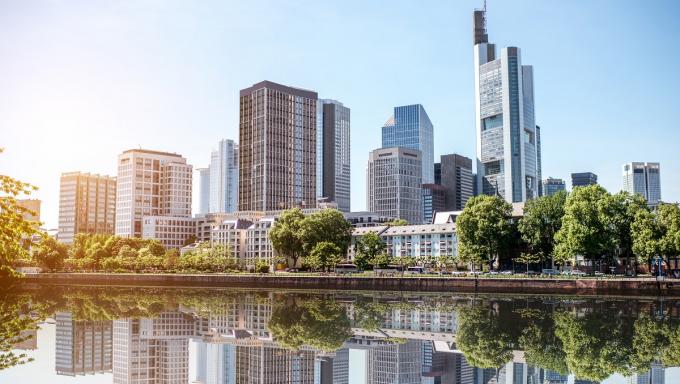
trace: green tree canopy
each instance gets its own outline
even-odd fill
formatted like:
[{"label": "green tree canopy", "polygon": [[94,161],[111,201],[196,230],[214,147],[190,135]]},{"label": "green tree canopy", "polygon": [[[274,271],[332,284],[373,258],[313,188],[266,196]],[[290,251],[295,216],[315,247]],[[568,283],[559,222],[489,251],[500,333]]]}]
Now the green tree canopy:
[{"label": "green tree canopy", "polygon": [[518,227],[522,239],[527,243],[532,254],[537,255],[542,262],[552,258],[555,246],[555,235],[561,227],[567,195],[565,191],[561,191],[551,196],[544,196],[529,200],[525,203],[524,210],[524,216],[519,220]]},{"label": "green tree canopy", "polygon": [[511,227],[510,222],[512,211],[512,206],[501,198],[496,196],[479,195],[472,198],[468,201],[463,211],[456,221],[456,227],[459,244],[459,254],[462,261],[476,263],[488,263],[491,267],[500,254],[504,251],[508,244],[507,240]]},{"label": "green tree canopy", "polygon": [[500,367],[512,359],[512,346],[510,337],[505,331],[505,327],[498,313],[487,307],[479,306],[463,307],[459,310],[458,319],[457,345],[471,365],[481,368],[496,368]]},{"label": "green tree canopy", "polygon": [[354,262],[359,268],[364,270],[369,269],[372,265],[372,260],[380,253],[384,252],[386,245],[376,232],[368,232],[358,239],[355,246],[355,257]]},{"label": "green tree canopy", "polygon": [[281,255],[293,261],[291,267],[295,267],[299,258],[303,252],[303,241],[301,237],[301,227],[305,216],[299,208],[294,208],[285,211],[282,213],[269,232],[269,237],[275,250]]},{"label": "green tree canopy", "polygon": [[391,221],[386,223],[387,226],[395,227],[396,226],[405,226],[409,225],[408,221],[404,219],[395,219]]},{"label": "green tree canopy", "polygon": [[300,237],[302,241],[304,252],[309,255],[317,244],[323,242],[329,242],[335,244],[340,250],[343,255],[346,254],[351,239],[352,229],[351,225],[340,211],[336,209],[323,209],[323,210],[313,213],[305,217],[300,226]]},{"label": "green tree canopy", "polygon": [[327,241],[323,241],[316,244],[312,249],[309,255],[304,257],[304,262],[315,270],[332,271],[335,266],[342,260],[343,254],[340,248],[334,243]]},{"label": "green tree canopy", "polygon": [[602,187],[598,185],[575,188],[567,198],[565,206],[565,214],[562,220],[562,225],[556,236],[555,256],[556,260],[562,263],[573,260],[578,254],[586,259],[592,261],[601,259],[613,249],[616,244],[616,233],[614,228],[610,225],[609,208],[611,200],[608,192]]},{"label": "green tree canopy", "polygon": [[45,237],[33,251],[33,257],[39,266],[49,271],[55,271],[60,270],[64,267],[64,262],[68,254],[68,247],[65,245],[60,243],[55,239],[51,237]]}]

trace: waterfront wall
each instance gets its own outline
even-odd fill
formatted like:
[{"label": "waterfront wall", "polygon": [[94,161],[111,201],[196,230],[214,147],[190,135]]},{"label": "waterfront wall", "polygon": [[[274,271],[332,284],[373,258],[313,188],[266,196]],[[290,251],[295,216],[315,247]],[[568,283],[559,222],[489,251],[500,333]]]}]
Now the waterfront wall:
[{"label": "waterfront wall", "polygon": [[653,279],[570,279],[483,278],[393,277],[312,276],[243,274],[239,275],[199,274],[110,274],[88,273],[45,273],[27,275],[24,281],[29,283],[89,285],[176,287],[229,287],[250,288],[311,289],[393,291],[508,293],[598,295],[680,295],[680,281],[670,281],[658,282]]}]

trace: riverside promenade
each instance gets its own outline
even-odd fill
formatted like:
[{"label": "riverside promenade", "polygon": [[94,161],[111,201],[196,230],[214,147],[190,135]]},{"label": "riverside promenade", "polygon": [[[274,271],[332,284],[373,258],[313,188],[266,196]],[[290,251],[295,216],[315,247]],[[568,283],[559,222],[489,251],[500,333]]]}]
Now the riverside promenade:
[{"label": "riverside promenade", "polygon": [[676,296],[680,296],[680,280],[672,280],[658,281],[653,278],[579,278],[567,279],[561,278],[463,277],[415,276],[381,277],[367,276],[338,276],[279,274],[145,274],[123,273],[108,274],[102,273],[43,273],[39,274],[28,274],[23,280],[24,284],[104,285],[111,286],[160,287],[223,287],[283,289],[348,290],[435,292],[554,294],[583,295]]}]

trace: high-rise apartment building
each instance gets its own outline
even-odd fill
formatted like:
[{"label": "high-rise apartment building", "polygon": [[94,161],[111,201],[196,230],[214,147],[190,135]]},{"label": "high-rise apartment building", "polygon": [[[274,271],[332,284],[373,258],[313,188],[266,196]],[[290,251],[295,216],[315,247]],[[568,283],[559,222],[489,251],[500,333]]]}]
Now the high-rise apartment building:
[{"label": "high-rise apartment building", "polygon": [[116,211],[116,178],[110,176],[78,172],[70,172],[61,174],[60,183],[59,224],[57,238],[60,242],[69,244],[73,242],[74,236],[79,233],[91,233],[114,234]]},{"label": "high-rise apartment building", "polygon": [[572,184],[572,188],[597,184],[597,175],[591,172],[581,172],[577,173],[571,173]]},{"label": "high-rise apartment building", "polygon": [[238,205],[240,211],[259,211],[281,209],[293,206],[305,206],[310,207],[316,205],[316,162],[317,96],[316,92],[286,86],[267,81],[263,81],[240,91],[239,160],[239,190]]},{"label": "high-rise apartment building", "polygon": [[623,190],[633,194],[638,194],[642,195],[650,206],[657,206],[661,199],[660,174],[660,164],[649,162],[631,162],[623,165]]},{"label": "high-rise apartment building", "polygon": [[381,148],[370,152],[367,170],[367,206],[369,211],[381,215],[404,219],[412,224],[423,223],[423,212],[421,191],[422,177],[422,157],[420,151],[402,147]]},{"label": "high-rise apartment building", "polygon": [[338,101],[325,99],[320,99],[317,103],[316,170],[316,180],[317,198],[324,198],[328,201],[336,202],[340,211],[345,212],[350,212],[350,109]]},{"label": "high-rise apartment building", "polygon": [[199,175],[199,205],[198,214],[203,215],[209,213],[210,195],[210,167],[206,168],[200,168],[196,169]]},{"label": "high-rise apartment building", "polygon": [[533,74],[532,66],[522,65],[520,48],[514,47],[503,48],[497,57],[495,44],[489,44],[486,32],[486,9],[474,11],[475,108],[476,106],[478,188],[480,193],[491,195],[499,195],[509,202],[522,202],[540,195],[540,162],[539,130],[535,124],[534,105]]},{"label": "high-rise apartment building", "polygon": [[419,104],[394,107],[394,113],[386,122],[382,128],[382,148],[398,147],[402,147],[421,151],[423,168],[422,169],[422,177],[423,183],[434,183],[434,169],[433,126],[423,106]]},{"label": "high-rise apartment building", "polygon": [[191,217],[192,191],[192,166],[186,163],[186,159],[179,154],[141,149],[132,149],[119,154],[116,205],[116,217],[115,234],[124,237],[142,237],[143,231],[144,217],[158,217],[186,219]]},{"label": "high-rise apartment building", "polygon": [[550,196],[560,191],[566,191],[566,184],[564,180],[550,177],[547,179],[542,181],[542,196]]},{"label": "high-rise apartment building", "polygon": [[210,194],[209,212],[213,213],[222,212],[230,213],[238,210],[238,191],[239,169],[238,165],[239,159],[239,146],[232,140],[219,140],[217,151],[213,151],[211,155],[210,172]]},{"label": "high-rise apartment building", "polygon": [[445,190],[445,210],[452,211],[462,210],[467,202],[473,195],[473,185],[475,181],[472,175],[472,159],[456,154],[441,155],[439,166],[439,175],[440,184]]}]

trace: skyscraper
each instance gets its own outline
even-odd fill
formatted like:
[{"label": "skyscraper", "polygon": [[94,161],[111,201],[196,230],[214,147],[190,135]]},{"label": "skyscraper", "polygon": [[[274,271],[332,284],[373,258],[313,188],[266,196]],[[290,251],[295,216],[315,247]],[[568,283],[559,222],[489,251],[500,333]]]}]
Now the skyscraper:
[{"label": "skyscraper", "polygon": [[497,194],[509,202],[521,202],[539,196],[540,167],[539,130],[535,124],[534,107],[533,72],[532,66],[522,65],[520,48],[514,47],[507,47],[500,50],[500,55],[496,57],[496,46],[488,42],[486,31],[486,10],[475,10],[473,19],[474,23],[475,100],[477,135],[477,155],[478,189],[480,193],[492,195]]},{"label": "skyscraper", "polygon": [[267,81],[263,81],[240,91],[239,162],[239,195],[238,202],[239,210],[254,210],[258,211],[282,209],[297,205],[312,207],[316,205],[316,132],[317,96],[316,92],[286,86]]},{"label": "skyscraper", "polygon": [[206,168],[198,168],[197,170],[199,174],[199,208],[198,213],[203,215],[209,213],[210,193],[210,167]]},{"label": "skyscraper", "polygon": [[238,207],[238,191],[239,169],[238,165],[239,159],[239,146],[232,140],[223,139],[219,141],[217,150],[211,152],[210,175],[210,195],[209,212],[214,213],[230,213],[236,211]]},{"label": "skyscraper", "polygon": [[69,244],[73,242],[74,236],[79,233],[92,233],[113,234],[115,225],[116,183],[116,178],[104,175],[76,172],[62,173],[60,180],[59,225],[57,239],[61,242]]},{"label": "skyscraper", "polygon": [[559,191],[566,191],[566,184],[563,179],[558,179],[550,177],[547,179],[542,181],[542,190],[543,188],[542,195],[545,196],[549,196],[553,195]]},{"label": "skyscraper", "polygon": [[445,204],[447,191],[443,186],[435,184],[423,184],[422,187],[423,215],[423,223],[431,223],[435,212],[443,211],[447,209]]},{"label": "skyscraper", "polygon": [[581,172],[577,173],[571,173],[572,184],[572,188],[597,184],[597,175],[591,172]]},{"label": "skyscraper", "polygon": [[124,237],[142,237],[144,219],[148,219],[152,217],[177,218],[191,218],[192,188],[192,166],[186,163],[186,159],[179,154],[141,149],[126,150],[119,156],[117,185],[115,234]]},{"label": "skyscraper", "polygon": [[473,195],[473,184],[475,181],[472,175],[472,159],[456,154],[441,155],[440,166],[440,182],[445,191],[445,205],[444,209],[450,211],[462,210],[467,202]]},{"label": "skyscraper", "polygon": [[423,212],[421,191],[422,175],[422,159],[420,151],[402,147],[381,148],[370,152],[367,170],[367,207],[370,212],[392,217],[404,219],[412,224],[423,223]]},{"label": "skyscraper", "polygon": [[55,317],[56,325],[55,336],[55,370],[58,375],[72,376],[110,372],[112,368],[112,320],[76,320],[71,312],[56,312]]},{"label": "skyscraper", "polygon": [[394,113],[386,122],[382,128],[382,148],[399,147],[414,149],[421,151],[422,157],[422,177],[423,183],[434,183],[434,169],[433,126],[423,106],[419,104],[394,107]]},{"label": "skyscraper", "polygon": [[316,143],[317,157],[316,180],[317,198],[323,197],[338,204],[338,210],[345,212],[350,212],[350,109],[336,100],[320,99],[317,103],[317,130]]},{"label": "skyscraper", "polygon": [[660,174],[660,167],[659,163],[631,162],[623,165],[623,190],[633,194],[638,194],[642,195],[650,206],[655,206],[661,201]]}]

